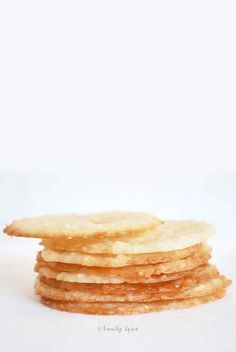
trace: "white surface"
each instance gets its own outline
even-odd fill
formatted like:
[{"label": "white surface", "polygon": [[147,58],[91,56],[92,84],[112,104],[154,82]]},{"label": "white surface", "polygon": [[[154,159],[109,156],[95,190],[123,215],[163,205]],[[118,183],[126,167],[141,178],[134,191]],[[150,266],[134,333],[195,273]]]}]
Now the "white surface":
[{"label": "white surface", "polygon": [[[235,286],[231,286],[226,297],[218,301],[189,309],[174,311],[168,311],[143,315],[120,317],[92,316],[59,312],[41,305],[33,294],[33,283],[35,275],[32,269],[34,264],[37,241],[32,241],[31,245],[25,243],[15,246],[15,239],[10,240],[0,248],[0,296],[1,310],[0,329],[1,333],[0,348],[2,352],[23,351],[27,352],[56,351],[61,352],[66,350],[71,352],[84,351],[93,351],[97,349],[107,351],[127,351],[134,350],[140,352],[145,350],[156,351],[206,351],[223,352],[235,351],[236,304],[235,295]],[[223,246],[216,243],[213,262],[217,264],[223,274],[236,280],[236,262],[235,249],[230,246]],[[105,326],[112,329],[122,328],[122,332],[114,331],[98,331]],[[125,332],[125,326],[139,329],[131,333]]]}]

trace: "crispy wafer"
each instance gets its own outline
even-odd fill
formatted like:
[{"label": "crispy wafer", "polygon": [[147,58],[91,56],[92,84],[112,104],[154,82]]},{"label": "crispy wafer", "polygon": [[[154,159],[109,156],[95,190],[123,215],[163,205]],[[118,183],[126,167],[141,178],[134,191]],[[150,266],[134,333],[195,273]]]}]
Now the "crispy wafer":
[{"label": "crispy wafer", "polygon": [[172,299],[176,299],[202,296],[214,293],[214,292],[219,290],[224,289],[228,286],[230,282],[223,276],[219,276],[213,278],[206,281],[204,278],[197,282],[192,287],[187,285],[182,290],[180,287],[172,286],[172,284],[169,284],[169,290],[152,292],[143,290],[143,292],[135,293],[131,292],[127,294],[120,295],[118,290],[117,294],[110,295],[108,294],[100,294],[88,292],[64,290],[52,287],[38,280],[36,282],[35,289],[35,293],[41,296],[52,299],[57,300],[80,302],[145,302],[150,301]]},{"label": "crispy wafer", "polygon": [[164,252],[182,249],[204,242],[213,234],[214,230],[212,226],[204,222],[190,221],[167,221],[159,226],[158,226],[153,229],[137,235],[129,236],[121,236],[119,235],[112,238],[107,238],[97,239],[93,238],[76,240],[76,239],[66,240],[55,238],[49,239],[45,239],[40,243],[48,248],[73,252],[78,251],[84,253],[89,253],[126,254],[158,252]]},{"label": "crispy wafer", "polygon": [[39,280],[44,283],[52,287],[61,289],[65,290],[86,292],[100,294],[110,294],[110,295],[119,293],[120,294],[134,293],[147,292],[165,292],[171,289],[173,291],[174,288],[179,288],[183,289],[187,287],[191,287],[198,283],[202,280],[207,280],[211,278],[216,277],[218,274],[217,268],[214,265],[207,264],[196,267],[198,268],[183,272],[183,276],[180,277],[172,275],[168,278],[172,280],[160,280],[159,282],[151,283],[139,283],[131,284],[127,283],[113,284],[91,284],[81,283],[67,282],[48,278],[44,276],[39,275]]},{"label": "crispy wafer", "polygon": [[68,252],[59,250],[43,249],[41,252],[42,257],[45,261],[54,262],[58,262],[72,264],[76,264],[88,266],[111,267],[119,267],[131,265],[139,265],[152,264],[169,261],[186,257],[194,253],[200,252],[205,244],[200,243],[196,245],[179,250],[172,251],[166,252],[146,253],[134,254],[93,254],[77,252]]},{"label": "crispy wafer", "polygon": [[144,232],[162,224],[163,222],[156,217],[148,213],[122,212],[107,212],[88,215],[89,214],[81,215],[76,214],[62,215],[52,215],[30,218],[26,218],[15,221],[4,229],[4,232],[12,236],[43,238],[79,238],[87,238],[91,237],[96,238],[100,238],[118,236],[129,236],[133,234],[138,234]]},{"label": "crispy wafer", "polygon": [[155,312],[170,309],[179,309],[192,307],[196,305],[207,303],[221,298],[225,295],[225,290],[220,290],[208,295],[199,297],[189,298],[174,300],[155,301],[142,303],[99,303],[71,302],[54,300],[43,297],[41,297],[41,302],[45,305],[51,308],[63,311],[74,313],[81,313],[99,315],[128,315],[142,313]]},{"label": "crispy wafer", "polygon": [[47,262],[42,259],[40,254],[37,259],[37,263],[35,267],[35,271],[38,271],[42,267],[47,267],[57,271],[58,272],[63,272],[78,275],[76,274],[97,275],[105,276],[126,277],[148,277],[154,274],[159,275],[164,273],[166,274],[179,271],[189,270],[197,266],[205,263],[209,260],[210,256],[210,250],[208,246],[203,247],[201,252],[193,254],[185,258],[174,260],[172,261],[154,264],[140,265],[120,267],[116,268],[94,267],[90,267],[74,264],[69,264],[54,262]]},{"label": "crispy wafer", "polygon": [[[123,267],[129,269],[126,273],[119,271],[123,268],[118,268],[117,276],[112,271],[109,276],[108,272],[102,273],[100,269],[104,268],[85,267],[79,272],[72,272],[58,271],[46,265],[36,264],[35,269],[40,275],[62,281],[82,283],[120,283],[124,282],[131,283],[152,283],[170,279],[170,275],[176,276],[180,272],[185,272],[207,262],[207,254],[194,259],[191,256],[186,258],[175,261],[175,266],[172,262],[150,265],[146,265],[147,269],[142,266],[133,267],[133,272],[131,267]],[[88,273],[88,269],[95,270],[92,272]],[[167,276],[160,276],[162,275],[169,275]],[[130,273],[130,276],[127,274]]]},{"label": "crispy wafer", "polygon": [[78,275],[66,273],[61,273],[51,269],[48,267],[42,267],[38,269],[38,273],[42,276],[60,281],[74,283],[85,283],[106,284],[110,284],[131,283],[129,284],[138,283],[153,283],[174,280],[183,277],[188,276],[191,271],[195,269],[183,271],[175,272],[174,273],[157,275],[154,274],[148,277],[126,277],[126,278],[110,276],[110,277],[99,275],[92,275],[80,274]]},{"label": "crispy wafer", "polygon": [[123,212],[110,212],[106,213],[88,214],[53,215],[21,219],[5,227],[4,232],[11,236],[17,236],[41,238],[40,244],[44,246],[43,250],[38,253],[35,269],[38,274],[35,285],[35,293],[40,296],[43,304],[59,310],[92,314],[131,314],[189,307],[208,302],[222,297],[231,281],[219,274],[216,267],[207,262],[211,257],[211,249],[205,244],[209,237],[214,231],[213,227],[205,222],[192,221],[162,221],[153,215],[145,213]]}]

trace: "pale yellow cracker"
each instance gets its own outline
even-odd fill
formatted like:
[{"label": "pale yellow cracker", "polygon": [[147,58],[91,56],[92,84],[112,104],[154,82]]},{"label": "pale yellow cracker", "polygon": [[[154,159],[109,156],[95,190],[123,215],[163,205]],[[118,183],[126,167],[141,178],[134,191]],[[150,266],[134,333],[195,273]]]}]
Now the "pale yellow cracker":
[{"label": "pale yellow cracker", "polygon": [[56,270],[45,263],[36,263],[35,270],[40,274],[48,278],[52,278],[63,281],[83,283],[109,283],[132,282],[156,282],[154,281],[158,275],[175,273],[179,271],[187,271],[207,262],[210,257],[210,253],[205,253],[200,255],[192,256],[174,261],[157,264],[136,266],[132,266],[117,268],[109,268],[89,267],[81,266],[75,270],[67,271]]},{"label": "pale yellow cracker", "polygon": [[155,264],[137,265],[113,268],[85,266],[74,264],[69,264],[57,262],[48,262],[44,261],[40,254],[38,255],[37,262],[35,269],[37,271],[41,267],[49,267],[58,271],[80,274],[99,275],[106,276],[104,275],[113,276],[131,277],[144,276],[148,277],[153,274],[159,275],[159,274],[192,269],[192,268],[207,262],[210,258],[210,247],[204,246],[200,251],[193,254],[187,257],[183,258]]},{"label": "pale yellow cracker", "polygon": [[128,254],[142,253],[165,252],[183,249],[206,241],[215,232],[212,226],[204,222],[190,221],[166,221],[166,222],[155,228],[137,236],[133,235],[134,236],[116,236],[112,238],[75,240],[60,240],[59,242],[57,238],[44,240],[40,243],[51,249],[65,250],[71,252],[79,251],[85,253]]},{"label": "pale yellow cracker", "polygon": [[93,303],[77,302],[59,301],[41,297],[41,302],[45,305],[51,308],[63,311],[74,313],[81,313],[99,315],[127,315],[160,311],[170,309],[178,309],[187,308],[206,303],[222,298],[225,294],[225,290],[220,290],[209,295],[198,297],[189,298],[174,300],[155,301],[142,303]]},{"label": "pale yellow cracker", "polygon": [[64,273],[60,276],[65,280],[60,279],[59,272],[53,270],[48,267],[42,267],[38,269],[39,276],[48,279],[52,279],[64,286],[62,288],[71,289],[71,285],[101,285],[120,284],[118,285],[127,284],[141,284],[139,283],[148,284],[166,282],[183,278],[193,275],[193,273],[200,270],[208,264],[203,264],[188,270],[176,272],[165,274],[156,275],[154,274],[148,277],[128,277],[124,278],[111,276],[109,277],[98,275],[80,275],[79,277],[74,275],[64,275],[69,273]]},{"label": "pale yellow cracker", "polygon": [[223,276],[219,276],[213,278],[206,281],[203,277],[199,284],[198,282],[190,288],[187,287],[182,290],[178,288],[172,286],[169,291],[163,292],[155,292],[145,291],[137,293],[133,293],[131,292],[125,295],[119,295],[119,291],[114,295],[104,294],[106,295],[101,294],[79,291],[72,291],[55,288],[43,283],[38,280],[36,282],[35,289],[35,293],[44,297],[56,300],[68,301],[81,302],[143,302],[160,300],[175,299],[185,298],[196,297],[212,294],[217,291],[224,289],[229,285],[229,281]]},{"label": "pale yellow cracker", "polygon": [[71,282],[67,282],[54,279],[50,279],[43,276],[39,275],[39,280],[43,283],[55,288],[72,291],[79,291],[87,293],[94,293],[102,295],[117,295],[117,293],[124,295],[131,293],[140,293],[147,292],[151,293],[164,292],[173,292],[173,290],[182,290],[193,286],[200,283],[201,281],[205,281],[217,276],[219,274],[217,268],[214,266],[209,264],[205,264],[197,267],[191,270],[184,272],[166,275],[163,279],[163,275],[159,275],[159,282],[151,283],[136,283],[132,284],[128,283],[112,284],[77,283]]},{"label": "pale yellow cracker", "polygon": [[96,214],[86,215],[73,214],[67,215],[50,215],[31,218],[27,218],[15,221],[4,229],[4,232],[9,235],[16,236],[42,238],[88,238],[92,237],[97,238],[120,236],[126,235],[127,236],[149,230],[161,224],[163,222],[151,214],[146,213],[124,212],[105,212]]},{"label": "pale yellow cracker", "polygon": [[51,249],[44,249],[40,252],[44,260],[48,262],[58,262],[72,264],[78,264],[88,266],[111,267],[121,267],[131,265],[138,265],[153,264],[183,258],[200,251],[202,247],[207,245],[202,244],[199,244],[179,250],[165,252],[148,253],[132,254],[93,254],[77,252],[73,252],[61,251],[60,248],[55,250]]}]

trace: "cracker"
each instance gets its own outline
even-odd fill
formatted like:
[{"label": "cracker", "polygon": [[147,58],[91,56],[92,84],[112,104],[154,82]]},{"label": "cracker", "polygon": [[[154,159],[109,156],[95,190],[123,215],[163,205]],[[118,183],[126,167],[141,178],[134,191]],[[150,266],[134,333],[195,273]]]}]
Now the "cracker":
[{"label": "cracker", "polygon": [[[60,273],[53,270],[48,267],[43,267],[38,269],[39,276],[55,280],[56,282],[63,283],[63,285],[79,285],[83,284],[90,285],[90,284],[94,285],[109,284],[107,285],[114,284],[118,284],[120,285],[125,283],[129,284],[152,283],[157,283],[170,281],[185,277],[192,275],[194,271],[201,270],[201,268],[208,264],[203,264],[189,270],[182,271],[165,274],[156,275],[154,274],[149,277],[126,277],[126,278],[110,276],[110,277],[103,276],[87,275],[84,274],[79,276],[71,275],[65,275],[66,273],[63,274],[62,277],[68,280],[61,280],[58,274]],[[63,288],[68,288],[64,286]]]},{"label": "cracker", "polygon": [[57,238],[45,240],[41,242],[45,247],[53,249],[64,250],[71,252],[79,251],[85,253],[127,254],[131,254],[157,252],[164,252],[183,249],[206,241],[213,234],[214,230],[212,226],[204,222],[190,221],[166,221],[166,222],[155,228],[138,235],[129,236],[115,236],[112,238],[94,239],[72,240],[58,240]]},{"label": "cracker", "polygon": [[166,252],[147,253],[133,254],[93,254],[77,252],[70,252],[62,251],[56,247],[56,250],[48,249],[44,249],[41,251],[41,255],[44,260],[48,262],[58,262],[70,264],[76,264],[88,266],[111,267],[121,267],[131,265],[139,265],[152,264],[169,261],[186,257],[201,250],[204,244],[197,244],[197,245],[178,250]]},{"label": "cracker", "polygon": [[164,274],[156,275],[154,274],[148,277],[121,277],[96,275],[78,274],[70,274],[65,272],[61,273],[54,270],[48,267],[41,267],[36,271],[42,276],[60,281],[72,283],[84,283],[105,284],[109,284],[132,283],[153,283],[171,280],[182,277],[187,276],[191,270],[176,272],[169,274]]},{"label": "cracker", "polygon": [[187,257],[166,262],[154,264],[138,265],[129,266],[112,268],[100,267],[85,266],[74,264],[70,264],[55,262],[45,262],[39,253],[37,259],[37,263],[35,267],[36,272],[40,267],[48,267],[59,272],[64,272],[79,274],[97,275],[106,276],[106,275],[110,276],[135,277],[147,277],[153,274],[158,275],[163,273],[167,274],[173,272],[180,271],[189,270],[197,266],[205,263],[209,260],[211,256],[209,247],[205,246],[202,250]]},{"label": "cracker", "polygon": [[63,311],[74,313],[81,313],[97,315],[128,315],[142,313],[154,312],[171,309],[180,309],[187,308],[206,303],[222,298],[225,294],[225,290],[220,290],[209,295],[198,297],[173,300],[156,301],[141,303],[91,303],[59,301],[41,297],[41,302],[45,305],[51,308]]},{"label": "cracker", "polygon": [[[192,256],[174,261],[157,264],[137,266],[132,266],[117,268],[109,268],[93,267],[77,266],[76,271],[66,271],[56,270],[46,263],[41,262],[36,264],[35,269],[40,274],[49,278],[53,278],[59,280],[71,282],[86,283],[109,283],[132,282],[153,282],[152,279],[155,280],[156,276],[163,274],[168,274],[190,270],[198,266],[207,262],[210,256],[211,255],[206,253],[200,255]],[[56,263],[59,265],[70,265],[68,264]],[[148,281],[141,281],[145,279]]]},{"label": "cracker", "polygon": [[100,238],[126,235],[127,236],[144,232],[162,224],[162,221],[152,215],[147,213],[123,212],[105,212],[96,214],[86,215],[73,214],[67,215],[52,215],[30,218],[26,218],[14,221],[4,229],[4,232],[9,235],[14,236],[40,238],[89,238]]},{"label": "cracker", "polygon": [[86,293],[94,293],[100,295],[118,295],[116,294],[123,295],[133,293],[133,294],[146,292],[150,293],[167,292],[172,292],[175,290],[183,290],[195,286],[201,282],[208,280],[215,277],[219,274],[215,266],[207,264],[198,267],[188,272],[188,275],[172,280],[148,284],[149,283],[142,283],[130,284],[126,283],[116,284],[90,284],[72,283],[53,279],[49,279],[43,276],[39,276],[39,281],[45,284],[54,288],[59,289],[73,291],[78,291]]},{"label": "cracker", "polygon": [[72,291],[55,288],[48,285],[37,280],[35,287],[35,294],[48,298],[56,300],[80,302],[144,302],[160,300],[175,299],[188,298],[193,297],[197,297],[212,294],[217,291],[224,289],[229,285],[229,281],[223,276],[219,276],[214,278],[206,280],[202,278],[199,283],[197,281],[193,287],[187,285],[181,289],[169,283],[169,290],[156,292],[144,291],[139,293],[135,293],[131,292],[124,295],[120,295],[119,293],[111,295],[107,294],[104,295],[95,293],[79,291]]}]

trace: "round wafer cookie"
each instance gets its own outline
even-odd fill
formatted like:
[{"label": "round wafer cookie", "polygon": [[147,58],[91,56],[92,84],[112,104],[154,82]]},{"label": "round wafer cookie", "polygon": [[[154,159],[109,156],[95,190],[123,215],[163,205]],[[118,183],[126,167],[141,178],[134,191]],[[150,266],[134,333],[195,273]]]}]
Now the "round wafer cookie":
[{"label": "round wafer cookie", "polygon": [[153,274],[159,275],[160,274],[165,273],[165,274],[178,271],[188,270],[192,268],[207,262],[211,258],[210,252],[210,248],[204,245],[200,251],[191,255],[187,257],[166,262],[154,264],[138,265],[121,267],[111,268],[99,267],[85,266],[74,264],[69,264],[57,262],[45,262],[39,253],[37,259],[37,263],[35,267],[36,271],[42,267],[48,267],[59,272],[67,272],[71,274],[80,274],[95,275],[108,276],[135,277],[147,277]]},{"label": "round wafer cookie", "polygon": [[78,291],[86,293],[94,293],[100,295],[117,295],[118,292],[120,295],[133,294],[146,292],[149,293],[168,292],[172,292],[175,290],[183,290],[195,286],[201,282],[208,280],[215,277],[219,274],[215,266],[207,264],[198,267],[190,271],[189,274],[183,277],[172,280],[149,284],[142,283],[130,284],[125,283],[117,284],[90,284],[72,283],[53,279],[49,279],[43,276],[38,277],[39,281],[45,284],[54,288],[59,289],[73,291]]},{"label": "round wafer cookie", "polygon": [[[208,264],[203,264],[188,270],[176,272],[165,274],[156,275],[154,274],[148,277],[128,277],[124,278],[111,276],[112,277],[89,275],[80,275],[79,277],[75,275],[64,275],[67,273],[63,273],[62,277],[65,279],[63,280],[60,279],[60,273],[47,267],[42,267],[37,270],[40,276],[48,279],[52,279],[59,283],[63,283],[65,285],[71,284],[72,285],[91,284],[95,285],[108,284],[108,285],[113,284],[141,284],[166,282],[169,281],[174,280],[192,275],[194,271],[199,270],[202,266]],[[69,280],[65,281],[66,277]]]},{"label": "round wafer cookie", "polygon": [[[210,256],[209,254],[204,254],[197,256],[191,256],[179,260],[158,264],[118,268],[81,267],[79,270],[73,272],[67,271],[59,271],[54,269],[48,265],[43,263],[37,263],[34,270],[46,277],[69,282],[88,283],[115,283],[128,282],[132,283],[139,282],[155,282],[156,277],[162,274],[168,274],[190,270],[198,266],[207,262]],[[121,269],[127,269],[126,271]]]},{"label": "round wafer cookie", "polygon": [[128,254],[142,253],[165,252],[178,250],[192,246],[204,242],[213,234],[214,230],[212,226],[204,222],[190,221],[167,221],[151,230],[150,230],[138,235],[129,236],[114,236],[113,238],[93,239],[89,239],[77,240],[73,239],[69,240],[65,240],[56,238],[43,240],[41,244],[48,248],[53,249],[71,252],[75,252],[77,251],[85,253]]},{"label": "round wafer cookie", "polygon": [[36,281],[35,290],[36,294],[44,297],[56,300],[68,301],[81,302],[143,302],[160,300],[175,299],[194,297],[197,297],[206,295],[211,294],[219,290],[224,289],[229,285],[229,281],[223,276],[219,276],[211,279],[205,280],[204,278],[191,287],[186,286],[184,290],[170,284],[169,290],[163,291],[149,292],[145,291],[138,293],[133,293],[131,292],[125,295],[119,295],[119,293],[111,295],[107,294],[103,295],[94,293],[79,291],[74,291],[64,290],[52,287],[38,280]]},{"label": "round wafer cookie", "polygon": [[88,266],[111,267],[121,267],[131,265],[139,265],[152,264],[169,261],[186,257],[194,253],[200,252],[204,244],[198,244],[193,246],[178,250],[166,252],[147,253],[133,254],[93,254],[77,252],[69,252],[58,250],[44,249],[40,252],[43,259],[48,262],[58,262],[72,264],[76,264]]},{"label": "round wafer cookie", "polygon": [[74,313],[81,313],[97,315],[128,315],[141,313],[156,312],[164,310],[173,309],[180,309],[187,308],[206,303],[222,298],[225,294],[225,290],[220,290],[209,295],[198,297],[189,298],[174,300],[155,301],[142,303],[99,303],[71,302],[54,300],[43,297],[41,297],[41,302],[45,305],[51,308],[63,311]]},{"label": "round wafer cookie", "polygon": [[12,236],[16,236],[42,238],[91,238],[101,238],[127,235],[138,234],[151,229],[163,223],[156,217],[148,213],[122,212],[106,212],[101,213],[84,215],[75,214],[63,215],[50,215],[23,219],[14,221],[4,229],[4,232]]}]

